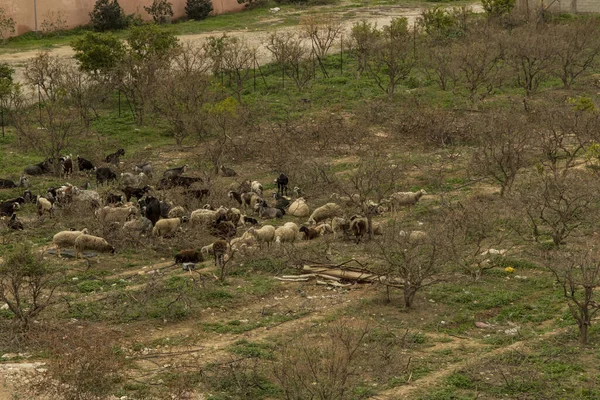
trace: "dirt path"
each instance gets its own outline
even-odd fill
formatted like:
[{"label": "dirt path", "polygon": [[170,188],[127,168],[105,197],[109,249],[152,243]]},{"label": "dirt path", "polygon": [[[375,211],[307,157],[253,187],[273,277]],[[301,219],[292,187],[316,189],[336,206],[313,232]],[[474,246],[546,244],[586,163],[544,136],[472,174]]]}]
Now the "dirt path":
[{"label": "dirt path", "polygon": [[[348,33],[355,22],[362,20],[367,20],[372,23],[376,23],[378,27],[388,25],[393,18],[406,17],[409,22],[409,26],[413,26],[424,8],[411,8],[400,6],[373,6],[336,12],[343,20],[344,32]],[[270,28],[264,28],[257,30],[229,31],[215,31],[207,33],[178,36],[181,42],[198,46],[202,45],[207,37],[226,33],[230,36],[243,38],[251,47],[257,48],[257,61],[262,64],[270,62],[271,58],[263,44],[270,33],[274,31],[294,30],[298,27],[276,28],[277,24],[284,21],[284,14],[275,14]],[[0,54],[0,61],[8,64],[15,69],[15,80],[24,84],[24,70],[30,59],[34,58],[40,50],[28,50],[28,51]],[[74,52],[70,46],[62,46],[48,50],[50,55],[66,59],[72,59]],[[474,12],[483,12],[482,7],[478,4],[469,5]],[[332,51],[336,52],[340,49]]]}]

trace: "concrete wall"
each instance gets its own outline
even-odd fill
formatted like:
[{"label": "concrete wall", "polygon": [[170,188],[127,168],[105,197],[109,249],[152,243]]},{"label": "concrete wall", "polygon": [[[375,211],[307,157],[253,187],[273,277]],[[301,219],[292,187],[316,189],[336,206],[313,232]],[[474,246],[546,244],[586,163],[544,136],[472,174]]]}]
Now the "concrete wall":
[{"label": "concrete wall", "polygon": [[600,0],[517,0],[517,7],[524,12],[533,12],[542,6],[548,10],[553,12],[566,13],[600,13]]},{"label": "concrete wall", "polygon": [[[16,34],[19,35],[35,29],[35,8],[37,11],[37,21],[38,29],[41,29],[41,25],[44,20],[48,18],[50,12],[56,13],[60,11],[63,20],[67,21],[68,28],[72,28],[80,25],[84,25],[90,22],[89,14],[93,9],[96,0],[0,0],[0,7],[4,8],[8,17],[12,17],[16,23]],[[152,5],[152,0],[119,0],[119,3],[124,10],[126,14],[139,13],[145,19],[152,19],[142,7]],[[243,9],[243,5],[239,5],[236,0],[213,0],[213,5],[214,13],[218,14],[226,12],[233,12]],[[185,8],[186,0],[169,0],[172,3],[175,19],[185,16]],[[37,4],[34,8],[34,2]]]}]

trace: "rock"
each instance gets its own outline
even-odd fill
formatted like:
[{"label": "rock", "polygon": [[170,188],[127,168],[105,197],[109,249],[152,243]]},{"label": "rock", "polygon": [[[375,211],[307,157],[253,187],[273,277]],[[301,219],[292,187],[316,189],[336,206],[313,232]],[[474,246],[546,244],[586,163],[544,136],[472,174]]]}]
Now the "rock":
[{"label": "rock", "polygon": [[8,310],[9,308],[8,304],[6,303],[4,303],[1,307],[0,305],[0,310]]}]

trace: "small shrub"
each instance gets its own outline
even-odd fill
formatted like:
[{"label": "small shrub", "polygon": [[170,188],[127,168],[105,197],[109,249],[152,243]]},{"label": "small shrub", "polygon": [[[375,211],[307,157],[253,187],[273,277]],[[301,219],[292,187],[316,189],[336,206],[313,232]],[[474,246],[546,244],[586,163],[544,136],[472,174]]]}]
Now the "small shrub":
[{"label": "small shrub", "polygon": [[154,22],[159,24],[170,23],[170,18],[174,16],[172,5],[169,1],[165,0],[153,0],[152,5],[148,7],[144,6],[144,8],[153,18]]},{"label": "small shrub", "polygon": [[213,10],[212,2],[209,0],[187,0],[185,10],[188,18],[196,20],[202,20],[206,18]]},{"label": "small shrub", "polygon": [[15,33],[15,26],[16,24],[13,18],[8,17],[4,8],[0,7],[0,41],[5,41],[8,35]]},{"label": "small shrub", "polygon": [[66,30],[68,25],[66,19],[64,18],[64,14],[59,11],[55,13],[54,11],[50,11],[45,18],[41,24],[41,29],[44,34],[55,34],[58,32]]},{"label": "small shrub", "polygon": [[101,31],[113,30],[127,28],[129,21],[117,0],[97,0],[93,10],[90,14],[92,24],[95,30]]},{"label": "small shrub", "polygon": [[482,0],[481,2],[485,13],[490,17],[499,17],[507,14],[511,12],[515,5],[515,0]]}]

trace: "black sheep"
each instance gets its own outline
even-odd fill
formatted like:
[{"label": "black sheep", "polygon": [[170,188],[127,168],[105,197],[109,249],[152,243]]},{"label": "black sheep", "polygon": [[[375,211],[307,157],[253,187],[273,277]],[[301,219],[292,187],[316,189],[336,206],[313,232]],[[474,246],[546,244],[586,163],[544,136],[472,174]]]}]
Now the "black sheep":
[{"label": "black sheep", "polygon": [[193,263],[204,262],[203,257],[200,251],[198,251],[191,249],[186,249],[181,251],[175,255],[174,260],[176,264],[183,263]]}]

